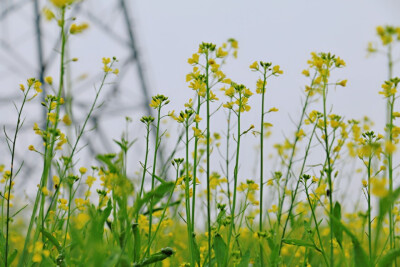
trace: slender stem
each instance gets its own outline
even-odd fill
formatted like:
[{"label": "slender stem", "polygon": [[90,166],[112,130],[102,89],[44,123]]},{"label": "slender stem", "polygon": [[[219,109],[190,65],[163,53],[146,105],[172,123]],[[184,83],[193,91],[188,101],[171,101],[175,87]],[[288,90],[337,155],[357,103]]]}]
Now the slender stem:
[{"label": "slender stem", "polygon": [[328,133],[326,104],[327,96],[327,85],[328,83],[326,73],[323,77],[323,117],[324,125],[323,129],[324,133],[324,138],[326,155],[326,159],[328,168],[326,171],[328,180],[328,184],[330,192],[329,197],[329,203],[330,207],[329,211],[330,215],[330,262],[331,266],[334,266],[334,258],[333,249],[334,251],[333,241],[334,237],[333,236],[334,231],[333,226],[332,220],[333,214],[333,197],[332,199],[333,191],[333,184],[331,175],[332,171],[330,152],[329,145]]},{"label": "slender stem", "polygon": [[[152,180],[151,183],[151,189],[153,192],[155,185],[155,177],[156,167],[157,153],[159,145],[159,133],[161,114],[161,107],[162,106],[158,107],[157,121],[156,130],[156,140],[154,156],[153,161]],[[153,209],[154,201],[152,196],[150,200],[149,219],[149,226],[148,241],[149,246],[151,241],[152,219],[153,213]],[[147,255],[146,253],[145,258]]]},{"label": "slender stem", "polygon": [[212,235],[211,230],[211,200],[210,177],[210,97],[209,74],[209,54],[208,49],[205,53],[206,61],[206,66],[205,70],[206,74],[206,113],[207,111],[206,120],[207,125],[206,130],[206,136],[207,140],[206,149],[207,162],[206,165],[207,187],[207,219],[208,241],[208,260],[209,266],[213,266],[211,259],[211,239]]},{"label": "slender stem", "polygon": [[319,226],[316,217],[313,204],[312,204],[310,199],[307,185],[305,183],[305,189],[308,202],[312,213],[312,217],[314,221],[315,226],[318,238],[321,248],[322,255],[323,255],[326,266],[330,266],[327,258],[325,252],[320,234],[319,230]]},{"label": "slender stem", "polygon": [[[44,195],[40,189],[47,184],[47,180],[51,167],[51,163],[53,155],[55,140],[56,137],[55,134],[57,128],[60,109],[60,98],[62,94],[63,85],[64,79],[64,62],[66,39],[66,35],[64,27],[65,25],[65,15],[66,9],[64,6],[61,10],[60,29],[61,27],[61,45],[60,68],[60,77],[58,93],[57,99],[56,114],[56,119],[54,123],[54,132],[51,138],[50,147],[48,150],[48,139],[46,142],[45,156],[44,167],[41,178],[40,187],[37,193],[27,233],[25,239],[24,246],[18,266],[20,267],[25,266],[30,264],[30,257],[27,263],[24,262],[26,257],[27,247],[30,240],[30,236],[32,229],[34,221],[36,218],[36,214],[40,198],[42,198],[39,215],[38,222],[42,221],[43,216],[44,204]],[[39,230],[36,230],[33,242],[36,242],[39,234]]]},{"label": "slender stem", "polygon": [[191,266],[195,266],[195,260],[193,250],[193,235],[191,219],[190,206],[190,194],[189,173],[189,129],[188,131],[189,126],[189,122],[187,120],[186,123],[185,127],[186,139],[186,150],[185,148],[186,156],[186,164],[185,173],[186,171],[185,180],[185,199],[187,227],[188,240],[189,244],[189,249]]},{"label": "slender stem", "polygon": [[[265,98],[266,76],[267,70],[264,68],[263,78],[262,93],[261,105],[262,107],[261,113],[260,132],[261,130],[260,137],[260,193],[259,208],[260,212],[259,227],[259,231],[263,233],[263,200],[264,178],[264,127],[265,105]],[[260,248],[260,261],[262,266],[264,265],[263,250],[262,244],[260,240],[259,250]]]},{"label": "slender stem", "polygon": [[[392,143],[393,141],[393,112],[395,96],[394,94],[393,96],[388,98],[389,104],[389,119],[387,127],[388,131],[389,142]],[[393,203],[392,203],[389,209],[389,224],[390,236],[389,241],[390,239],[390,247],[392,250],[395,246],[394,242],[395,240],[395,236],[394,238],[395,232],[394,228],[393,211]],[[389,186],[389,194],[392,194],[393,190],[393,157],[392,152],[388,152],[388,164]]]},{"label": "slender stem", "polygon": [[[143,169],[141,184],[140,189],[139,197],[140,199],[143,193],[144,184],[145,176],[147,169],[147,165],[149,150],[149,145],[150,127],[150,123],[146,123],[146,131],[147,129],[146,138],[146,146],[145,159]],[[139,210],[136,215],[136,221],[138,220],[139,214]]]},{"label": "slender stem", "polygon": [[11,158],[10,173],[8,189],[7,196],[6,201],[7,199],[6,216],[6,231],[5,252],[5,266],[7,267],[8,265],[8,261],[9,241],[10,219],[10,209],[11,191],[13,183],[14,167],[15,153],[17,137],[20,129],[22,125],[21,118],[22,112],[27,99],[27,97],[31,87],[30,86],[24,94],[24,98],[20,109],[18,113],[17,123],[12,143]]},{"label": "slender stem", "polygon": [[174,187],[173,187],[169,196],[166,204],[164,208],[161,216],[154,234],[151,239],[149,244],[151,244],[147,247],[146,254],[148,254],[149,253],[152,242],[154,241],[163,221],[167,210],[177,184],[179,176],[179,163],[177,166],[176,173],[176,177]]},{"label": "slender stem", "polygon": [[306,161],[311,147],[313,137],[317,128],[317,120],[313,128],[305,153],[302,165],[299,176],[299,179],[297,180],[296,187],[292,195],[292,199],[290,207],[288,213],[288,217],[286,218],[282,233],[281,242],[281,247],[282,245],[282,240],[284,239],[289,220],[292,213],[294,207],[295,201],[300,185],[301,180],[300,178],[304,171],[306,165]]},{"label": "slender stem", "polygon": [[371,209],[371,187],[370,189],[371,183],[371,164],[372,156],[369,156],[367,169],[368,173],[367,175],[368,181],[367,197],[368,203],[368,239],[369,251],[370,261],[372,264],[372,256],[373,258],[372,249],[372,228]]},{"label": "slender stem", "polygon": [[[192,231],[194,231],[195,227],[195,208],[196,190],[196,183],[197,167],[197,163],[198,151],[197,150],[199,138],[196,136],[195,135],[194,147],[194,151],[193,170],[193,186],[192,205]],[[195,114],[198,115],[200,114],[201,99],[199,94],[197,100],[198,104],[197,109]],[[196,122],[195,126],[198,130],[199,125],[199,124],[200,123]]]},{"label": "slender stem", "polygon": [[237,142],[236,149],[236,157],[234,171],[234,182],[233,195],[233,199],[231,215],[231,219],[228,236],[227,246],[228,246],[226,258],[226,263],[230,262],[229,261],[230,247],[230,242],[233,230],[234,230],[235,226],[235,210],[236,206],[237,186],[238,174],[240,149],[241,129],[241,117],[242,99],[242,95],[240,91],[239,96],[239,105],[237,115],[237,137],[236,144]]},{"label": "slender stem", "polygon": [[225,159],[226,169],[227,187],[228,200],[228,204],[230,213],[232,212],[231,198],[229,173],[230,157],[229,149],[230,145],[230,140],[231,122],[231,118],[232,112],[229,108],[228,115],[227,134],[226,139],[227,137],[226,148],[226,161]]}]

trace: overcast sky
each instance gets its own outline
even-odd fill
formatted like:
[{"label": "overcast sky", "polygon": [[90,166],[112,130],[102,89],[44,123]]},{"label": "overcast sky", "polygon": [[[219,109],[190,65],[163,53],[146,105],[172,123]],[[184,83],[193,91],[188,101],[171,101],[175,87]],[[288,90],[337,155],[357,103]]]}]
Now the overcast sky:
[{"label": "overcast sky", "polygon": [[[239,56],[237,60],[229,60],[225,70],[230,78],[253,89],[258,76],[249,70],[249,66],[254,60],[270,61],[281,66],[285,75],[270,80],[267,95],[267,105],[277,107],[280,112],[269,115],[267,120],[274,124],[273,142],[282,141],[282,132],[289,136],[295,129],[290,117],[297,122],[301,104],[302,91],[307,81],[301,74],[312,52],[332,52],[346,61],[348,67],[336,71],[334,77],[338,79],[348,79],[348,87],[330,91],[330,96],[334,114],[344,115],[346,119],[359,119],[366,115],[371,117],[376,123],[376,131],[383,132],[385,102],[378,93],[380,86],[387,77],[386,59],[381,55],[367,56],[366,48],[369,41],[379,43],[374,29],[379,25],[389,25],[400,26],[399,12],[400,4],[395,0],[342,0],[326,1],[316,0],[236,1],[218,1],[214,0],[188,1],[137,0],[128,1],[132,14],[136,39],[145,64],[146,76],[150,86],[151,94],[162,93],[170,97],[171,103],[167,109],[181,110],[185,102],[194,95],[185,82],[185,76],[191,69],[186,60],[197,50],[200,42],[212,42],[220,45],[229,38],[235,38],[239,43]],[[79,57],[79,61],[73,67],[71,76],[76,78],[83,73],[95,74],[103,56],[116,56],[122,61],[127,54],[116,41],[112,41],[92,23],[90,29],[81,36],[71,38],[70,55]],[[33,66],[37,63],[36,48],[34,39],[32,6],[27,6],[1,22],[0,37],[22,53],[24,58]],[[23,64],[27,69],[16,72],[12,67],[23,61],[0,48],[0,72],[5,81],[0,89],[6,95],[11,95],[16,85],[28,77],[36,76],[38,70]],[[126,30],[121,18],[121,12],[116,9],[117,1],[105,0],[86,0],[83,5],[95,14],[117,34],[126,38]],[[134,128],[139,125],[135,111],[125,111],[113,117],[105,131],[109,138],[118,138],[124,128],[124,116],[136,117]],[[47,57],[53,50],[51,45],[57,37],[57,26],[53,23],[43,22],[44,28],[45,52]],[[246,118],[246,124],[258,121],[257,107]],[[126,90],[138,89],[131,80],[125,82]],[[54,63],[47,73],[56,77],[58,69]],[[78,22],[90,20],[86,15],[77,15]],[[84,93],[79,90],[74,91],[79,95],[91,96]],[[251,155],[250,149],[243,152],[245,157]],[[13,1],[3,1],[3,8]],[[395,49],[396,59],[400,50]],[[136,75],[127,75],[133,80]],[[138,132],[137,137],[141,138],[143,134]],[[395,74],[400,75],[396,66]],[[41,7],[47,2],[41,1]]]}]

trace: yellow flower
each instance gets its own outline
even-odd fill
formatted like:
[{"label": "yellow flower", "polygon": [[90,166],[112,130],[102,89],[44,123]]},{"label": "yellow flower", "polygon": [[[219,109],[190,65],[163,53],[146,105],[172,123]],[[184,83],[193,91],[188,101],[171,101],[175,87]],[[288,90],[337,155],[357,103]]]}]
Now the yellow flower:
[{"label": "yellow flower", "polygon": [[151,107],[155,109],[159,107],[161,103],[162,102],[158,99],[152,99],[150,104],[148,105]]},{"label": "yellow flower", "polygon": [[42,190],[42,193],[46,196],[48,196],[50,192],[47,188],[48,187],[43,186],[45,187],[42,187],[41,192]]},{"label": "yellow flower", "polygon": [[199,123],[202,119],[198,114],[196,114],[194,120],[195,123]]},{"label": "yellow flower", "polygon": [[372,194],[379,197],[384,197],[388,194],[388,190],[386,188],[386,179],[379,179],[375,177],[373,177],[372,179],[371,177],[372,190]]},{"label": "yellow flower", "polygon": [[53,81],[53,78],[50,76],[48,76],[44,78],[44,80],[47,84],[52,85]]},{"label": "yellow flower", "polygon": [[37,93],[43,92],[42,91],[42,89],[40,88],[42,84],[40,81],[35,81],[34,85],[33,83],[34,89]]},{"label": "yellow flower", "polygon": [[29,145],[28,149],[31,151],[35,151],[35,147],[33,145]]},{"label": "yellow flower", "polygon": [[72,4],[75,1],[73,0],[49,0],[53,3],[52,4],[59,8],[63,8],[67,6],[68,5]]},{"label": "yellow flower", "polygon": [[381,36],[385,34],[385,31],[383,26],[377,26],[376,29],[377,34],[380,36]]},{"label": "yellow flower", "polygon": [[306,69],[302,71],[302,74],[306,76],[307,77],[311,76],[310,75],[309,70],[306,70]]},{"label": "yellow flower", "polygon": [[204,135],[203,135],[201,130],[195,127],[192,127],[192,128],[194,132],[194,136],[197,138],[204,138]]},{"label": "yellow flower", "polygon": [[86,184],[90,187],[92,186],[94,181],[96,181],[96,178],[92,176],[88,176],[86,180]]},{"label": "yellow flower", "polygon": [[347,80],[343,80],[338,83],[337,84],[343,87],[345,87],[347,83]]},{"label": "yellow flower", "polygon": [[79,170],[79,171],[82,175],[86,173],[87,171],[88,170],[84,167],[81,167]]},{"label": "yellow flower", "polygon": [[56,113],[49,113],[47,114],[48,116],[48,120],[52,123],[54,124],[56,121]]},{"label": "yellow flower", "polygon": [[279,65],[275,65],[273,68],[273,73],[276,74],[283,74],[283,71],[281,70]]},{"label": "yellow flower", "polygon": [[278,207],[276,205],[272,205],[271,209],[268,209],[268,212],[276,213],[278,211]]},{"label": "yellow flower", "polygon": [[315,192],[317,195],[321,195],[325,194],[327,184],[321,183],[317,188],[315,191]]},{"label": "yellow flower", "polygon": [[149,221],[148,220],[146,216],[141,214],[140,214],[138,219],[139,229],[143,230],[147,230],[148,228]]},{"label": "yellow flower", "polygon": [[237,191],[243,192],[244,191],[248,188],[248,185],[243,183],[242,182],[240,186],[238,186]]},{"label": "yellow flower", "polygon": [[72,121],[68,115],[69,114],[65,114],[62,119],[63,123],[68,126],[72,124]]},{"label": "yellow flower", "polygon": [[53,179],[53,183],[56,185],[59,185],[60,183],[60,178],[56,175],[54,175],[52,179]]},{"label": "yellow flower", "polygon": [[250,69],[254,70],[258,70],[259,66],[258,67],[258,63],[259,62],[255,61],[250,65]]},{"label": "yellow flower", "polygon": [[38,253],[35,253],[33,257],[32,256],[32,261],[38,263],[42,261],[42,255]]},{"label": "yellow flower", "polygon": [[296,133],[296,137],[300,140],[305,136],[306,136],[306,135],[303,129],[301,129]]},{"label": "yellow flower", "polygon": [[385,151],[390,154],[394,152],[395,152],[396,148],[396,145],[389,141],[386,141],[385,146]]},{"label": "yellow flower", "polygon": [[53,19],[54,17],[55,19],[55,15],[54,14],[50,9],[45,7],[42,11],[46,19],[47,20],[49,21]]},{"label": "yellow flower", "polygon": [[84,23],[78,24],[73,23],[70,27],[70,33],[73,34],[81,33],[89,27],[89,24],[88,23]]},{"label": "yellow flower", "polygon": [[87,223],[90,219],[90,216],[88,214],[84,213],[80,213],[75,219],[75,227],[79,230],[83,228]]},{"label": "yellow flower", "polygon": [[362,181],[363,188],[364,186],[366,188],[368,184],[368,183],[364,178]]},{"label": "yellow flower", "polygon": [[191,56],[193,57],[188,59],[188,63],[192,65],[197,64],[198,64],[199,60],[199,56],[198,54],[194,54]]},{"label": "yellow flower", "polygon": [[222,58],[227,56],[228,54],[228,52],[223,50],[222,47],[219,47],[216,53],[216,57],[218,58]]}]

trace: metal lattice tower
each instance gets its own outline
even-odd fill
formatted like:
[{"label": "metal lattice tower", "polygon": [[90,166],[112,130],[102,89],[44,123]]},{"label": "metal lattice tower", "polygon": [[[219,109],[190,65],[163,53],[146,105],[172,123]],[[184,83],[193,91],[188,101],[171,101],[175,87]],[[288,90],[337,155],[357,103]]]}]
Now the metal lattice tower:
[{"label": "metal lattice tower", "polygon": [[[67,68],[64,98],[72,98],[72,106],[65,106],[64,109],[70,109],[75,127],[81,125],[91,104],[94,95],[93,86],[102,78],[101,58],[115,56],[119,59],[118,67],[120,72],[117,78],[103,90],[101,101],[104,105],[92,115],[87,128],[93,130],[89,135],[85,135],[81,145],[86,145],[93,159],[96,154],[113,152],[112,146],[113,140],[118,138],[125,128],[125,115],[133,118],[135,129],[140,129],[139,118],[144,115],[152,115],[152,110],[149,106],[151,95],[144,62],[134,24],[132,2],[124,0],[87,0],[75,4],[68,12],[69,24],[75,17],[77,22],[88,22],[90,26],[89,30],[78,36],[70,36],[67,48],[67,58],[78,57],[79,62],[68,62]],[[0,0],[0,77],[2,81],[0,87],[0,101],[1,123],[7,129],[12,131],[15,123],[14,117],[13,101],[17,102],[21,96],[17,86],[28,78],[35,77],[43,81],[45,76],[53,76],[56,82],[58,75],[59,53],[60,39],[58,33],[58,28],[55,21],[48,22],[43,18],[42,8],[51,4],[46,0]],[[19,146],[27,146],[36,140],[35,147],[39,138],[33,136],[32,127],[34,122],[43,123],[46,114],[44,109],[37,103],[28,105],[27,109],[29,114],[26,119]],[[29,172],[37,162],[25,162],[25,171]],[[129,134],[142,139],[144,132],[138,130],[138,134]],[[17,154],[21,161],[27,151],[23,150]],[[43,97],[52,90],[49,86],[45,86]],[[1,152],[7,152],[6,144],[2,140]],[[7,163],[7,158],[2,156],[1,163]],[[140,154],[144,150],[143,146],[138,148]],[[163,154],[160,149],[161,163]]]}]

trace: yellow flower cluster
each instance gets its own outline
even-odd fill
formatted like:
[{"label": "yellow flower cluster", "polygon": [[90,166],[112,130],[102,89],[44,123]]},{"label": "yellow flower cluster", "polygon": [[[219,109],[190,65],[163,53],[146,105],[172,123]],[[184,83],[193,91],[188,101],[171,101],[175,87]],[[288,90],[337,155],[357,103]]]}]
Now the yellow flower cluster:
[{"label": "yellow flower cluster", "polygon": [[222,105],[226,108],[229,109],[234,109],[236,106],[236,112],[245,112],[250,110],[251,108],[248,102],[249,99],[253,94],[250,90],[243,85],[241,84],[232,83],[231,87],[225,90],[225,95],[229,96],[234,101],[230,101]]},{"label": "yellow flower cluster", "polygon": [[393,37],[394,37],[398,40],[400,40],[400,27],[386,26],[378,26],[376,29],[376,31],[381,40],[383,45],[387,45],[393,42]]},{"label": "yellow flower cluster", "polygon": [[81,33],[88,28],[89,28],[89,24],[87,23],[83,23],[79,24],[73,23],[72,25],[71,23],[70,29],[71,30],[69,30],[71,34],[76,34]]}]

